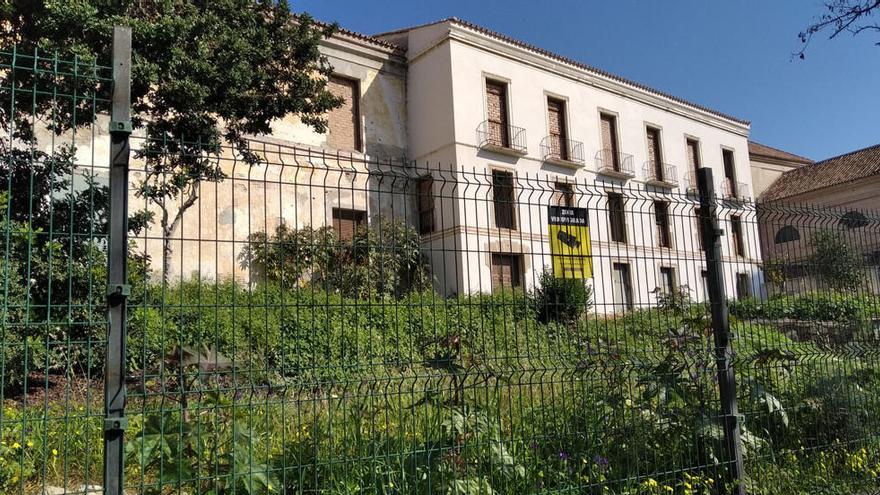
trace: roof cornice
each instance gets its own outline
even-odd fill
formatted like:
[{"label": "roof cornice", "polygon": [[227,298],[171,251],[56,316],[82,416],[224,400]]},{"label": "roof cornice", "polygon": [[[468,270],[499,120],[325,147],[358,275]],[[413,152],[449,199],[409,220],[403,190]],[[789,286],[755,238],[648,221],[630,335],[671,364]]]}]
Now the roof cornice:
[{"label": "roof cornice", "polygon": [[583,83],[663,110],[672,112],[733,133],[748,136],[749,122],[704,107],[626,79],[608,73],[601,70],[510,38],[470,23],[453,18],[447,20],[450,28],[445,36],[455,41]]}]

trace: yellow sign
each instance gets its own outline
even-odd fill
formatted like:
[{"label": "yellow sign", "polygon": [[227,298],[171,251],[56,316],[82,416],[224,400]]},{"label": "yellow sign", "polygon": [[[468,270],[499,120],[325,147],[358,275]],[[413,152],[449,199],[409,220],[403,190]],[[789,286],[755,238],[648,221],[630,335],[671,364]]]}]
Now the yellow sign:
[{"label": "yellow sign", "polygon": [[549,232],[554,274],[555,278],[564,278],[583,279],[592,277],[592,266],[588,210],[584,208],[573,208],[557,206],[549,206]]}]

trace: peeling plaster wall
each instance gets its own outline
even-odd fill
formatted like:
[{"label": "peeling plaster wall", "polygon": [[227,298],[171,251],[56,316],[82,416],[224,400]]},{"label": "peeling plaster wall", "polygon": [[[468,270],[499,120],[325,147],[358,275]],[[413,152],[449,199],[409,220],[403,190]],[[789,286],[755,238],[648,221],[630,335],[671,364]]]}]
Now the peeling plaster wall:
[{"label": "peeling plaster wall", "polygon": [[[172,235],[171,280],[195,277],[249,281],[248,269],[241,264],[240,255],[249,235],[262,231],[271,232],[282,222],[298,227],[321,227],[331,223],[333,207],[365,210],[371,222],[383,218],[413,222],[412,193],[404,194],[414,183],[393,171],[401,171],[407,155],[406,65],[403,56],[397,51],[345,36],[336,36],[322,42],[321,51],[328,59],[336,74],[359,80],[363,151],[337,150],[327,147],[327,136],[316,132],[293,115],[272,123],[272,135],[257,137],[251,148],[269,164],[251,168],[229,149],[224,149],[219,165],[229,178],[218,183],[202,182],[198,201],[186,211],[179,226]],[[97,175],[98,181],[106,184],[109,159],[109,117],[101,115],[94,124],[58,136],[38,127],[38,146],[49,153],[63,144],[75,144],[79,174],[74,179],[74,188],[83,183],[82,174],[89,172]],[[135,187],[143,180],[146,163],[133,157],[143,140],[136,131],[132,141],[129,208],[131,212],[146,209],[156,214],[156,220],[148,230],[133,240],[137,250],[149,255],[154,275],[158,277],[162,268],[162,237],[157,207],[136,196]],[[178,204],[169,204],[170,215],[175,214]]]}]

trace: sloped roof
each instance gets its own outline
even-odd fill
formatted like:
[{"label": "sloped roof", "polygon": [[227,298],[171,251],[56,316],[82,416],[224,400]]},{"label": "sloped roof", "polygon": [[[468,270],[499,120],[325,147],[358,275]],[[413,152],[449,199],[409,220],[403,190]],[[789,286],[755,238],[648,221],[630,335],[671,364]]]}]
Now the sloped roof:
[{"label": "sloped roof", "polygon": [[851,182],[880,174],[880,144],[869,147],[791,170],[782,174],[764,193],[762,197],[766,200],[778,200],[821,189]]},{"label": "sloped roof", "polygon": [[427,26],[448,22],[473,30],[488,36],[555,60],[638,89],[722,118],[744,125],[749,125],[750,122],[687,100],[653,88],[643,84],[608,72],[598,68],[547,50],[490,29],[456,17],[451,17],[441,20],[416,26],[380,33],[373,36],[380,37],[395,34]]},{"label": "sloped roof", "polygon": [[810,164],[815,162],[810,159],[759,143],[753,141],[749,141],[749,153],[751,158],[756,158],[760,160],[761,158],[791,162],[802,164]]}]

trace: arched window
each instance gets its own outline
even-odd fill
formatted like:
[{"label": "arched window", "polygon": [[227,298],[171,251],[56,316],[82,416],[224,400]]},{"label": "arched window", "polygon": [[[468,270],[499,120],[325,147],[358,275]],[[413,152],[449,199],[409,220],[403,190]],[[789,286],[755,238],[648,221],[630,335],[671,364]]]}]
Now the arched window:
[{"label": "arched window", "polygon": [[777,231],[775,235],[775,243],[779,244],[797,240],[801,239],[798,229],[790,225],[786,225]]},{"label": "arched window", "polygon": [[839,223],[843,226],[849,229],[852,229],[864,227],[868,225],[869,221],[865,215],[859,212],[855,211],[849,211],[842,216]]}]

